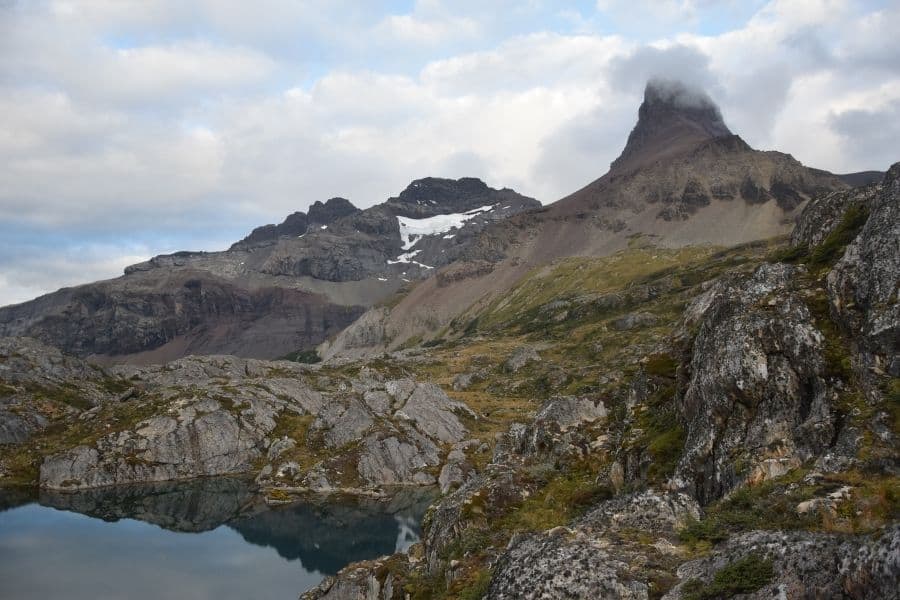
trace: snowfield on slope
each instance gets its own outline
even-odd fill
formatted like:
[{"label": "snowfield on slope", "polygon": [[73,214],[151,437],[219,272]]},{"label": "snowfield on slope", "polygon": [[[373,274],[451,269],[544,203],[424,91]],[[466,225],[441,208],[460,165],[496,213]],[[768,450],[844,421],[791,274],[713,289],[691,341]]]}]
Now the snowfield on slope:
[{"label": "snowfield on slope", "polygon": [[461,227],[469,220],[481,214],[491,211],[495,206],[487,205],[462,213],[443,214],[421,219],[415,219],[401,216],[397,216],[401,238],[403,242],[403,250],[409,250],[421,239],[426,236],[442,234]]}]

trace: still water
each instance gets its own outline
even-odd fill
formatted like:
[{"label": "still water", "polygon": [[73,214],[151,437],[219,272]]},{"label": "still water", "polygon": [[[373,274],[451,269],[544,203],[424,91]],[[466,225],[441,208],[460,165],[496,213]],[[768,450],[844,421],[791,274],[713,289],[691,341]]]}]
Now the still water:
[{"label": "still water", "polygon": [[72,493],[41,492],[37,498],[0,491],[0,599],[151,599],[167,598],[228,599],[291,599],[351,562],[404,550],[419,539],[419,523],[434,493],[403,489],[386,501],[337,497],[314,497],[294,504],[269,508],[252,492],[249,482],[232,479],[211,479],[187,483],[136,486]]}]

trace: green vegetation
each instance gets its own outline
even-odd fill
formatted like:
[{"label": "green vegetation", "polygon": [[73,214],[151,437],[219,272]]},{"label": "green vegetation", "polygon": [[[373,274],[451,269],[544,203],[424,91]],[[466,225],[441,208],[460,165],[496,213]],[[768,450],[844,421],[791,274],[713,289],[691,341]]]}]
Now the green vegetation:
[{"label": "green vegetation", "polygon": [[312,364],[319,363],[323,360],[319,355],[316,349],[308,349],[306,350],[299,350],[288,354],[280,359],[299,363]]},{"label": "green vegetation", "polygon": [[710,600],[734,597],[739,594],[751,593],[760,589],[770,581],[774,575],[772,561],[757,553],[752,553],[727,565],[715,573],[712,580],[708,585],[696,579],[688,581],[682,588],[682,597],[686,600]]},{"label": "green vegetation", "polygon": [[[781,477],[739,489],[726,498],[707,507],[703,519],[689,523],[679,533],[680,540],[692,549],[701,552],[737,533],[754,530],[786,530],[837,531],[853,533],[871,532],[900,517],[900,479],[890,476],[875,476],[852,471],[825,476],[815,483],[806,483],[804,478],[808,471],[797,469]],[[801,502],[815,498],[824,498],[830,493],[844,486],[851,487],[853,491],[849,499],[840,504],[836,513],[828,510],[798,514],[796,508]]]},{"label": "green vegetation", "polygon": [[566,524],[582,514],[591,506],[612,496],[612,491],[596,484],[598,464],[591,461],[582,461],[553,471],[556,475],[546,482],[538,481],[541,487],[520,505],[501,518],[495,525],[510,534],[517,531],[542,531]]},{"label": "green vegetation", "polygon": [[827,270],[837,262],[843,255],[847,245],[855,238],[867,221],[869,213],[868,207],[862,204],[850,206],[844,214],[841,221],[829,235],[819,244],[811,248],[805,245],[791,246],[787,245],[770,253],[766,259],[770,262],[806,263],[815,271]]},{"label": "green vegetation", "polygon": [[829,267],[842,257],[846,247],[856,236],[865,224],[869,214],[868,208],[864,205],[853,205],[848,208],[838,226],[817,246],[810,251],[809,258],[810,267],[818,268]]}]

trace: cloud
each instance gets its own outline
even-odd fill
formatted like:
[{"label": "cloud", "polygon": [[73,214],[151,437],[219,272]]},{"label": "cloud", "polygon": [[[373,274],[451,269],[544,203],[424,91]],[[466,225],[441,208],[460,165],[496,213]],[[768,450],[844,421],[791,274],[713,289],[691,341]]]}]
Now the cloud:
[{"label": "cloud", "polygon": [[[836,171],[881,168],[899,158],[891,144],[900,93],[900,7],[872,7],[847,0],[819,0],[716,3],[682,0],[656,4],[647,29],[629,15],[647,16],[632,3],[614,1],[560,10],[557,3],[541,0],[500,2],[419,0],[405,13],[393,3],[361,3],[344,0],[218,2],[211,0],[50,0],[0,4],[0,231],[25,230],[35,242],[16,256],[0,253],[0,274],[19,295],[73,282],[67,271],[89,278],[116,275],[120,267],[115,255],[140,256],[183,247],[217,250],[260,223],[275,222],[317,200],[344,195],[361,207],[385,200],[418,177],[475,175],[550,203],[601,175],[623,146],[648,79],[659,75],[702,88],[720,107],[727,125],[754,146],[788,151],[807,164]],[[28,282],[16,264],[30,253],[47,261],[28,267],[47,276]]]},{"label": "cloud", "polygon": [[852,109],[830,115],[829,122],[833,130],[850,148],[850,158],[855,168],[864,169],[866,164],[878,169],[885,170],[892,164],[884,162],[885,157],[892,161],[900,161],[900,153],[898,153],[898,140],[900,140],[900,99],[893,99],[882,106],[869,109]]},{"label": "cloud", "polygon": [[648,81],[655,79],[675,80],[693,88],[710,91],[716,87],[716,78],[710,70],[710,58],[696,47],[678,44],[673,46],[661,47],[647,46],[638,48],[629,54],[618,57],[612,62],[609,76],[614,87],[634,93],[642,90]]}]

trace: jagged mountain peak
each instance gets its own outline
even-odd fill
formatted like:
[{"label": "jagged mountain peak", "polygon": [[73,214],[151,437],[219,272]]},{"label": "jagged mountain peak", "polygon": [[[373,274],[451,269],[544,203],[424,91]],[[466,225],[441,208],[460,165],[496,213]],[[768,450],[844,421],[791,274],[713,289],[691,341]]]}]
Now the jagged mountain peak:
[{"label": "jagged mountain peak", "polygon": [[334,197],[325,202],[317,201],[312,204],[308,211],[308,220],[310,226],[319,225],[328,225],[343,217],[359,212],[361,210],[355,206],[347,199],[340,197]]},{"label": "jagged mountain peak", "polygon": [[658,78],[649,80],[645,89],[643,101],[638,112],[638,121],[629,136],[624,151],[612,164],[611,170],[629,170],[649,164],[666,156],[670,156],[706,140],[733,135],[725,123],[718,107],[704,91],[679,81]]},{"label": "jagged mountain peak", "polygon": [[493,191],[490,187],[481,180],[473,177],[467,177],[456,179],[433,177],[427,177],[412,181],[398,196],[389,200],[390,203],[412,206],[427,206],[437,208],[443,208],[453,211],[469,204],[472,199],[483,197]]}]

